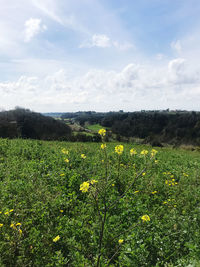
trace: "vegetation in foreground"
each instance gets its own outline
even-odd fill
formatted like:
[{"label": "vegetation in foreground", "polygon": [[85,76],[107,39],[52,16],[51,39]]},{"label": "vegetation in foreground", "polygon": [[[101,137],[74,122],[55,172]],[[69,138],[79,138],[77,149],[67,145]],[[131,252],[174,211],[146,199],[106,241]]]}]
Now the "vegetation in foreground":
[{"label": "vegetation in foreground", "polygon": [[88,143],[48,142],[41,141],[0,139],[0,188],[1,192],[0,207],[0,266],[126,266],[186,266],[190,264],[197,266],[200,262],[200,233],[199,229],[200,219],[200,192],[199,169],[200,163],[199,152],[190,151],[155,148],[126,144],[104,143],[104,131],[100,131],[102,138],[102,144]]}]

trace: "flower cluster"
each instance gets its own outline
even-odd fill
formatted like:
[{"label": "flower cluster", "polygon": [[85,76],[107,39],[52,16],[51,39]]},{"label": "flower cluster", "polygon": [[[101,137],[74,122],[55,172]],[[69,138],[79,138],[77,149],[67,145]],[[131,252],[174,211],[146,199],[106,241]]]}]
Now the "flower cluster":
[{"label": "flower cluster", "polygon": [[101,144],[101,149],[103,149],[103,151],[106,147],[106,144],[104,143],[105,144]]},{"label": "flower cluster", "polygon": [[155,155],[159,152],[157,150],[153,149],[151,151],[151,157],[155,157]]},{"label": "flower cluster", "polygon": [[91,181],[87,181],[82,183],[80,186],[80,191],[84,192],[82,193],[88,192],[88,191],[90,187],[90,185],[93,185],[98,182],[97,180],[93,179]]},{"label": "flower cluster", "polygon": [[130,150],[130,155],[132,156],[137,154],[137,151],[133,148],[131,149]]},{"label": "flower cluster", "polygon": [[64,148],[60,151],[62,151],[62,153],[68,155],[69,153],[69,151]]},{"label": "flower cluster", "polygon": [[21,223],[17,222],[19,223],[14,224],[13,222],[10,226],[13,230],[18,230],[19,234],[21,235],[22,234],[22,230],[20,229],[21,225]]},{"label": "flower cluster", "polygon": [[59,235],[57,236],[53,239],[53,243],[54,241],[56,243],[59,239],[60,241],[60,236]]},{"label": "flower cluster", "polygon": [[98,132],[102,137],[106,135],[106,130],[104,129],[100,129]]},{"label": "flower cluster", "polygon": [[147,215],[143,215],[141,218],[143,222],[147,222],[150,221],[150,217]]},{"label": "flower cluster", "polygon": [[148,150],[142,150],[140,154],[146,156],[148,154]]},{"label": "flower cluster", "polygon": [[123,153],[124,147],[123,145],[117,145],[115,148],[115,152],[119,155],[121,155]]}]

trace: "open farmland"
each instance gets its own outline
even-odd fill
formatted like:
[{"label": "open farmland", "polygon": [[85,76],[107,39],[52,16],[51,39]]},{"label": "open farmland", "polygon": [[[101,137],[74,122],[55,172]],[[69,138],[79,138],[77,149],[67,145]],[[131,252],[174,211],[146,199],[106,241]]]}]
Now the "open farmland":
[{"label": "open farmland", "polygon": [[190,264],[194,266],[200,266],[200,174],[199,170],[200,162],[200,155],[199,151],[174,150],[170,148],[155,148],[131,144],[113,143],[79,143],[0,139],[0,256],[0,266],[186,266]]}]

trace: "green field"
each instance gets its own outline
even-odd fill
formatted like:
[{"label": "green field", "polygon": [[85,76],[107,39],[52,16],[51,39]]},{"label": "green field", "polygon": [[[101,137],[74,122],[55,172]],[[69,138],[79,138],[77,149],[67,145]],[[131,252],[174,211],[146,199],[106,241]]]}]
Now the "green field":
[{"label": "green field", "polygon": [[91,124],[93,125],[88,125],[87,128],[92,131],[95,132],[97,132],[103,127],[99,124]]},{"label": "green field", "polygon": [[[25,140],[14,140],[0,139],[0,256],[0,266],[119,266],[189,266],[200,266],[200,174],[199,170],[200,162],[200,155],[199,151],[174,150],[170,148],[155,148],[158,154],[150,147],[131,144],[107,143],[105,148],[99,143],[83,143],[49,142]],[[132,147],[136,150],[137,154],[129,154]],[[124,145],[120,147],[115,152],[116,145]]]}]

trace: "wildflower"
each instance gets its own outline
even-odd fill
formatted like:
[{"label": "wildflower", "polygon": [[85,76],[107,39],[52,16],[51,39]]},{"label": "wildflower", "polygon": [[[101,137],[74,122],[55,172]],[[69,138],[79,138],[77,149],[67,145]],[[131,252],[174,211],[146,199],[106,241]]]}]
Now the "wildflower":
[{"label": "wildflower", "polygon": [[64,176],[66,174],[63,173],[61,174],[60,175],[60,176]]},{"label": "wildflower", "polygon": [[148,154],[148,150],[142,150],[140,154],[146,156]]},{"label": "wildflower", "polygon": [[153,191],[152,194],[156,194],[157,192],[158,191]]},{"label": "wildflower", "polygon": [[143,171],[142,176],[145,176],[147,174],[144,172]]},{"label": "wildflower", "polygon": [[14,229],[16,228],[14,224],[13,223],[9,226]]},{"label": "wildflower", "polygon": [[115,152],[119,155],[121,155],[122,154],[124,149],[123,145],[117,145],[115,148]]},{"label": "wildflower", "polygon": [[64,161],[67,163],[69,163],[69,159],[66,158]]},{"label": "wildflower", "polygon": [[53,240],[53,242],[57,242],[60,238],[59,234],[58,236],[56,236]]},{"label": "wildflower", "polygon": [[98,132],[102,137],[106,135],[106,130],[104,129],[100,129]]},{"label": "wildflower", "polygon": [[116,184],[112,184],[113,188],[115,185]]},{"label": "wildflower", "polygon": [[86,155],[85,154],[81,154],[81,158],[84,159],[86,158]]},{"label": "wildflower", "polygon": [[101,144],[101,149],[105,149],[106,148],[106,144]]},{"label": "wildflower", "polygon": [[92,179],[90,183],[93,185],[93,184],[98,182],[98,181],[93,179],[93,181]]},{"label": "wildflower", "polygon": [[9,213],[8,211],[3,214],[7,215],[9,214]]},{"label": "wildflower", "polygon": [[61,210],[59,211],[62,213],[65,211]]},{"label": "wildflower", "polygon": [[15,210],[13,209],[12,209],[8,212],[13,212]]},{"label": "wildflower", "polygon": [[0,223],[0,227],[3,227],[3,225],[4,224]]},{"label": "wildflower", "polygon": [[21,223],[16,223],[16,226],[21,226]]},{"label": "wildflower", "polygon": [[143,221],[144,222],[150,221],[150,217],[147,215],[143,215],[141,218]]},{"label": "wildflower", "polygon": [[83,182],[80,186],[80,191],[85,192],[87,192],[89,188],[90,185],[89,182]]},{"label": "wildflower", "polygon": [[22,234],[22,230],[20,229],[18,230],[20,235]]},{"label": "wildflower", "polygon": [[151,156],[153,157],[159,152],[157,150],[153,149],[151,151]]},{"label": "wildflower", "polygon": [[131,149],[130,150],[130,155],[132,156],[137,154],[137,151],[133,148]]},{"label": "wildflower", "polygon": [[125,241],[123,239],[119,239],[118,242],[120,244],[121,244]]},{"label": "wildflower", "polygon": [[140,191],[138,190],[133,193],[135,194],[139,192]]},{"label": "wildflower", "polygon": [[158,162],[158,160],[153,161],[157,164]]},{"label": "wildflower", "polygon": [[64,148],[60,151],[62,151],[62,153],[68,155],[69,153],[69,151]]}]

